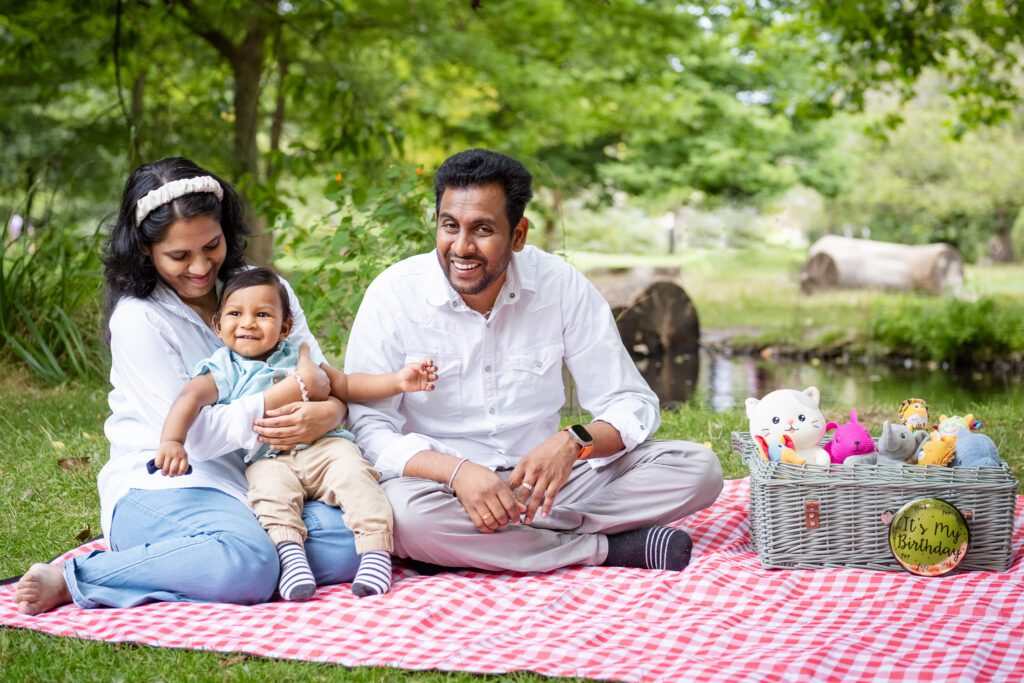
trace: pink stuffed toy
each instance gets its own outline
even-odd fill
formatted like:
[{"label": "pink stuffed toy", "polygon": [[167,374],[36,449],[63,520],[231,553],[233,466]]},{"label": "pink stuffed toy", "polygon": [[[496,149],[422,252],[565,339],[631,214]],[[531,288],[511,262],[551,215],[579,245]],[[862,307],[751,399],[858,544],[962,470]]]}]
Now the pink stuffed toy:
[{"label": "pink stuffed toy", "polygon": [[826,426],[826,431],[836,430],[831,441],[822,446],[828,453],[832,463],[841,464],[850,456],[867,454],[875,452],[875,444],[868,430],[858,422],[858,415],[855,409],[850,412],[850,421],[842,426],[830,421]]}]

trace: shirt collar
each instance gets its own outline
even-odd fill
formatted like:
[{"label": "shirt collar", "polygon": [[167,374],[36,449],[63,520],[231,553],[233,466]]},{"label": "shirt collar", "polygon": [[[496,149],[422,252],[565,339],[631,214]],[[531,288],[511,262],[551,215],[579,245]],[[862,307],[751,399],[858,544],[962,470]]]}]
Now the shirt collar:
[{"label": "shirt collar", "polygon": [[[513,304],[521,300],[523,290],[535,291],[536,272],[532,259],[523,258],[520,252],[514,252],[508,268],[506,278],[495,302],[494,308],[507,304]],[[435,248],[435,276],[427,288],[427,302],[438,307],[448,304],[456,311],[467,310],[467,306],[460,295],[452,288],[437,257],[437,252]]]}]

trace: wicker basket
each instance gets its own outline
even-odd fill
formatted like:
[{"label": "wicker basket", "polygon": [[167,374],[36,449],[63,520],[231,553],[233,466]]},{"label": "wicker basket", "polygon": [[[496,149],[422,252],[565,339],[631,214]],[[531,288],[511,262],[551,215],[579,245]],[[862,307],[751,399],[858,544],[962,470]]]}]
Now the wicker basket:
[{"label": "wicker basket", "polygon": [[750,471],[750,531],[753,545],[765,568],[796,568],[849,567],[882,570],[900,570],[888,544],[888,528],[881,518],[885,511],[895,511],[910,500],[923,497],[942,498],[957,507],[969,520],[972,544],[958,569],[1006,571],[1012,563],[1012,539],[1017,482],[1005,461],[1000,468],[955,468],[909,465],[797,465],[763,460],[749,433],[733,432],[732,444]]}]

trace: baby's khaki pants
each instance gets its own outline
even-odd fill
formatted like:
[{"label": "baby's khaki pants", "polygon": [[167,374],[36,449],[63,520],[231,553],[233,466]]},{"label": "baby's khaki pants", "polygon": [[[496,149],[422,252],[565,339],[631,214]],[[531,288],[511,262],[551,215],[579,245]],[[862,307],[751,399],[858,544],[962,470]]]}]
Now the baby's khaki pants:
[{"label": "baby's khaki pants", "polygon": [[393,524],[391,507],[379,484],[380,475],[362,455],[357,446],[348,439],[325,436],[305,449],[258,460],[247,467],[246,474],[249,484],[249,501],[261,524],[276,545],[288,541],[302,544],[308,534],[301,517],[304,499],[315,499],[344,510],[345,523],[354,534],[356,551],[360,554],[372,551],[393,551]]}]

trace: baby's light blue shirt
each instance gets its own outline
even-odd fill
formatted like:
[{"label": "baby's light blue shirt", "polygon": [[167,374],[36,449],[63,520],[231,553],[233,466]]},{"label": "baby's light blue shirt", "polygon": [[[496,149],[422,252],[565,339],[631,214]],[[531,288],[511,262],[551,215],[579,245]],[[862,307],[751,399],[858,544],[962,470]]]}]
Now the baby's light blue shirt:
[{"label": "baby's light blue shirt", "polygon": [[[296,369],[299,352],[298,345],[283,339],[272,354],[264,361],[247,358],[233,351],[228,347],[221,347],[209,357],[199,362],[193,372],[193,378],[208,373],[214,378],[218,392],[217,404],[227,404],[241,397],[264,391],[275,383],[285,378]],[[264,457],[273,457],[277,453],[271,451],[268,444],[263,444],[247,455],[245,461],[249,463]],[[339,437],[354,441],[354,436],[347,430],[339,428],[322,435],[326,437]]]}]

